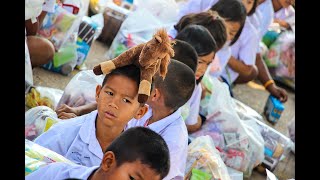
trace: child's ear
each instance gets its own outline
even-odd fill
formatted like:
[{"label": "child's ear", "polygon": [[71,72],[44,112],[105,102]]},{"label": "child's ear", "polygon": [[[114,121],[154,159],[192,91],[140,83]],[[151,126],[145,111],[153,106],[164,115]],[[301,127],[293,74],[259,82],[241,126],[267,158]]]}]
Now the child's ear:
[{"label": "child's ear", "polygon": [[151,93],[150,97],[148,98],[151,98],[151,101],[155,101],[153,102],[160,100],[161,94],[159,90],[160,89],[154,88],[152,92]]},{"label": "child's ear", "polygon": [[139,107],[138,111],[134,117],[136,119],[140,119],[141,118],[146,114],[148,110],[148,107],[145,103],[144,106],[140,107]]},{"label": "child's ear", "polygon": [[96,96],[95,97],[97,103],[98,101],[99,95],[102,88],[102,86],[101,85],[97,85],[96,88]]},{"label": "child's ear", "polygon": [[111,168],[116,166],[116,159],[115,155],[112,151],[108,151],[104,154],[101,165],[101,169],[105,172],[108,172]]}]

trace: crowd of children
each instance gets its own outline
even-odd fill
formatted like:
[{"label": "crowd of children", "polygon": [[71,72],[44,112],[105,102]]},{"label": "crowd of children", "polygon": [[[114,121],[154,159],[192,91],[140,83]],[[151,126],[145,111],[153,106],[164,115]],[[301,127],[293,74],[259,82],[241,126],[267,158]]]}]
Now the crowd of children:
[{"label": "crowd of children", "polygon": [[[206,117],[200,113],[200,102],[208,94],[208,89],[202,82],[204,76],[218,79],[229,86],[230,96],[233,96],[232,89],[236,84],[249,82],[257,78],[271,95],[283,102],[287,101],[287,92],[275,84],[262,57],[259,44],[273,21],[288,30],[294,28],[294,22],[287,19],[294,16],[294,0],[188,0],[179,10],[176,24],[167,31],[173,43],[174,55],[171,59],[164,79],[157,73],[153,78],[150,94],[146,103],[138,103],[138,92],[141,73],[139,67],[135,65],[129,65],[117,68],[105,76],[102,84],[97,84],[95,97],[96,101],[82,106],[72,107],[64,104],[56,109],[58,118],[67,120],[59,122],[34,140],[34,142],[67,158],[78,165],[73,165],[62,163],[52,163],[26,176],[26,179],[64,179],[68,178],[85,179],[184,179],[189,139],[187,134],[195,132],[200,129]],[[29,50],[32,67],[45,64],[52,59],[55,49],[51,42],[46,39],[35,36],[38,29],[46,13],[51,9],[46,6],[55,4],[47,0],[42,10],[26,19],[26,39]]]}]

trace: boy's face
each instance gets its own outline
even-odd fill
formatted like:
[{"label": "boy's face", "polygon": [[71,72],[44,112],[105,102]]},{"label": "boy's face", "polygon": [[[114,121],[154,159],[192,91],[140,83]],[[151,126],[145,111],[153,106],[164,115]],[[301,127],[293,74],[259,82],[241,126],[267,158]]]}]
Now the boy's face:
[{"label": "boy's face", "polygon": [[146,106],[141,107],[138,101],[138,90],[137,83],[127,77],[120,75],[113,75],[108,77],[107,81],[102,88],[99,84],[96,89],[96,97],[98,113],[98,120],[106,126],[115,128],[118,127],[123,129],[127,122],[133,118],[139,119],[144,115]]},{"label": "boy's face", "polygon": [[249,13],[253,7],[254,3],[254,0],[242,0],[242,2],[246,9],[246,12]]},{"label": "boy's face", "polygon": [[197,81],[200,77],[202,77],[203,76],[207,69],[209,65],[212,61],[214,57],[215,53],[213,52],[210,53],[210,54],[203,56],[199,56],[198,59],[198,64],[197,69],[195,74],[196,78]]},{"label": "boy's face", "polygon": [[156,179],[160,180],[160,175],[158,174],[151,168],[147,165],[146,164],[142,164],[141,161],[135,161],[133,162],[127,162],[118,167],[112,167],[110,170],[110,174],[108,177],[108,179],[122,180],[148,180],[152,179],[156,180]]}]

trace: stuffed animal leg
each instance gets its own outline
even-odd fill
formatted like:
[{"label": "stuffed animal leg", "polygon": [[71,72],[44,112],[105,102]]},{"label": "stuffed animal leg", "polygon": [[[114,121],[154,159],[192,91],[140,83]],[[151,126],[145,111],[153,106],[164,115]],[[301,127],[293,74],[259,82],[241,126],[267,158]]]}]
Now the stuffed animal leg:
[{"label": "stuffed animal leg", "polygon": [[146,69],[143,69],[141,72],[139,88],[138,93],[138,102],[141,103],[145,103],[150,95],[151,90],[152,78],[155,74],[159,68],[160,64],[161,63],[156,63]]},{"label": "stuffed animal leg", "polygon": [[93,70],[94,74],[99,75],[104,74],[108,74],[113,70],[119,67],[120,67],[132,64],[136,64],[135,61],[138,61],[139,56],[145,44],[140,44],[140,45],[133,47],[123,53],[117,57],[111,60],[106,61],[101,63],[93,68]]}]

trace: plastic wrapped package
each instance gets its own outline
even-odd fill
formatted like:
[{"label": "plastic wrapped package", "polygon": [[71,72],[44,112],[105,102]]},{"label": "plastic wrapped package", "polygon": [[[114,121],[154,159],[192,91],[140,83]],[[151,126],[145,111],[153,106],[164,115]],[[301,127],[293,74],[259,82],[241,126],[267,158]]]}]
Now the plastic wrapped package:
[{"label": "plastic wrapped package", "polygon": [[[215,145],[210,136],[202,136],[195,138],[188,147],[188,152],[186,169],[185,174],[185,179],[196,179],[192,177],[194,176],[198,176],[207,177],[209,176],[204,174],[204,173],[208,174],[213,177],[209,179],[213,179],[230,180],[230,177],[228,173],[227,168],[220,156],[220,152],[215,149]],[[195,170],[196,174],[193,169],[197,169]],[[200,171],[202,172],[197,172],[197,170]],[[204,179],[206,178],[201,178]]]},{"label": "plastic wrapped package", "polygon": [[241,172],[229,167],[227,167],[228,172],[231,180],[243,180],[243,172]]},{"label": "plastic wrapped package", "polygon": [[74,76],[70,81],[65,88],[65,90],[59,102],[58,103],[57,107],[59,107],[63,104],[65,104],[72,107],[76,107],[84,105],[95,101],[96,86],[102,84],[104,77],[104,75],[102,75],[98,76],[94,74],[92,70],[84,70],[86,71],[81,71]]},{"label": "plastic wrapped package", "polygon": [[295,117],[293,117],[288,126],[288,130],[290,139],[294,142],[295,142]]},{"label": "plastic wrapped package", "polygon": [[160,20],[158,16],[156,17],[150,9],[141,8],[137,8],[137,10],[129,14],[122,24],[120,29],[116,36],[112,42],[110,48],[106,54],[106,58],[112,59],[116,57],[128,49],[139,44],[144,43],[151,39],[153,35],[158,29],[163,28],[169,29],[175,22],[164,21]]},{"label": "plastic wrapped package", "polygon": [[33,140],[39,136],[39,135],[48,130],[51,126],[59,121],[60,121],[57,116],[56,112],[54,111],[50,108],[46,106],[38,106],[33,108],[32,108],[25,112],[25,138],[29,140]]},{"label": "plastic wrapped package", "polygon": [[273,171],[280,160],[286,157],[288,153],[289,153],[292,146],[292,143],[289,138],[272,128],[260,121],[256,120],[257,125],[260,132],[265,142],[264,147],[264,151],[265,157],[262,163],[264,167],[265,167],[271,171]]},{"label": "plastic wrapped package", "polygon": [[74,164],[74,163],[61,155],[55,152],[41,146],[27,139],[25,139],[25,176],[37,170],[41,167],[53,162],[63,162],[67,163]]},{"label": "plastic wrapped package", "polygon": [[61,6],[57,5],[55,5],[55,9],[53,13],[48,12],[44,19],[41,27],[39,31],[38,32],[39,35],[48,39],[53,42],[54,45],[57,50],[61,49],[60,48],[69,37],[71,33],[72,33],[74,29],[73,28],[74,21],[76,20],[76,16],[66,10]]},{"label": "plastic wrapped package", "polygon": [[278,40],[281,45],[279,55],[280,53],[279,62],[279,63],[275,70],[275,73],[271,75],[273,75],[274,79],[279,81],[285,84],[294,89],[295,87],[295,35],[293,32],[289,31],[285,31],[279,36]]},{"label": "plastic wrapped package", "polygon": [[63,91],[58,89],[46,87],[36,86],[38,87],[31,87],[28,93],[26,94],[25,99],[25,103],[27,107],[32,108],[38,106],[47,106],[51,108],[51,109],[55,109],[61,97],[62,97]]},{"label": "plastic wrapped package", "polygon": [[249,177],[254,167],[261,163],[264,157],[263,151],[264,145],[264,140],[259,132],[248,124],[253,122],[248,120],[248,122],[241,120],[234,107],[235,103],[229,92],[228,87],[225,83],[221,82],[216,78],[212,77],[212,93],[207,108],[207,119],[200,130],[189,135],[194,138],[199,136],[208,135],[212,138],[216,147],[220,152],[222,158],[226,165],[239,171],[243,172],[245,177]]},{"label": "plastic wrapped package", "polygon": [[200,102],[200,114],[203,114],[201,115],[206,116],[207,114],[207,109],[209,105],[209,101],[212,93],[213,87],[212,77],[213,76],[209,75],[208,70],[203,77],[201,81],[202,89],[205,89],[205,96]]}]

